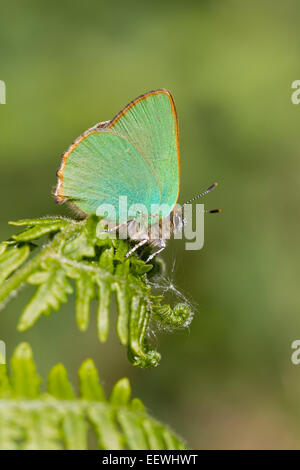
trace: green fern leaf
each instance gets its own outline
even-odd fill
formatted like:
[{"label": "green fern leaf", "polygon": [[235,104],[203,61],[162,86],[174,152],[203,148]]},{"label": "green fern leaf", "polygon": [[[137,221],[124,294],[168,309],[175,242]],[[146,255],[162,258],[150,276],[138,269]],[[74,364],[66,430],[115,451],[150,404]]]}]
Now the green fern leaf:
[{"label": "green fern leaf", "polygon": [[109,400],[112,405],[117,404],[125,406],[129,403],[131,392],[130,384],[128,379],[127,378],[123,378],[118,381],[114,386],[110,396]]},{"label": "green fern leaf", "polygon": [[19,331],[24,331],[30,328],[38,319],[42,314],[46,315],[50,313],[51,309],[58,310],[61,303],[67,303],[67,294],[71,294],[73,290],[68,281],[65,271],[61,268],[60,264],[55,261],[51,261],[44,265],[47,271],[38,271],[31,275],[27,280],[28,283],[34,285],[39,285],[38,289],[26,307],[20,319],[18,326]]},{"label": "green fern leaf", "polygon": [[78,276],[76,280],[76,320],[78,328],[82,331],[84,331],[87,329],[89,321],[90,305],[91,300],[95,297],[95,288],[92,276],[87,272],[81,272]]},{"label": "green fern leaf", "polygon": [[58,364],[52,368],[49,373],[48,384],[48,393],[57,399],[62,400],[72,400],[76,397],[72,386],[68,379],[66,370],[63,364]]},{"label": "green fern leaf", "polygon": [[5,250],[0,257],[0,284],[13,272],[21,265],[25,262],[29,255],[30,249],[28,245],[24,245],[19,247],[17,246],[12,247]]},{"label": "green fern leaf", "polygon": [[17,348],[11,362],[11,383],[14,397],[21,397],[33,399],[40,395],[40,386],[41,380],[37,374],[36,369],[35,363],[33,362],[32,353],[30,346],[26,343],[21,343]]},{"label": "green fern leaf", "polygon": [[[73,291],[70,281],[75,284],[76,298],[76,322],[80,331],[85,331],[89,323],[91,301],[95,298],[98,302],[97,315],[97,328],[99,340],[104,343],[108,337],[111,300],[115,293],[117,308],[116,330],[121,343],[128,348],[128,359],[135,365],[141,367],[156,367],[160,360],[160,354],[152,348],[148,339],[149,323],[151,319],[164,328],[170,330],[187,326],[191,321],[192,313],[188,305],[182,303],[172,308],[168,305],[163,304],[163,297],[152,295],[149,279],[156,272],[161,262],[155,262],[155,269],[134,255],[127,260],[125,256],[131,245],[125,240],[112,239],[101,234],[101,219],[94,215],[80,221],[57,217],[37,219],[26,219],[10,224],[24,228],[23,232],[15,235],[9,240],[0,244],[0,308],[4,306],[7,300],[22,284],[37,285],[35,292],[21,315],[18,326],[19,331],[24,331],[32,327],[42,315],[49,315],[52,310],[58,310]],[[36,245],[32,242],[48,235],[49,241],[29,257],[32,250]]]},{"label": "green fern leaf", "polygon": [[105,394],[103,389],[99,381],[98,373],[96,368],[92,360],[88,359],[81,366],[78,373],[79,377],[79,382],[80,394],[83,400],[105,402]]},{"label": "green fern leaf", "polygon": [[77,397],[67,375],[67,371],[62,364],[54,365],[49,374],[47,392],[40,392],[41,381],[37,373],[30,346],[26,343],[22,343],[17,348],[11,360],[11,372],[9,376],[6,365],[0,366],[0,449],[48,450],[65,449],[88,449],[88,433],[93,432],[97,442],[97,448],[106,450],[143,449],[147,450],[164,449],[176,450],[185,448],[184,443],[169,429],[147,414],[144,406],[139,399],[130,399],[131,391],[129,381],[125,378],[119,380],[112,390],[109,400],[106,399],[93,361],[89,359],[82,364],[79,370],[79,396]]}]

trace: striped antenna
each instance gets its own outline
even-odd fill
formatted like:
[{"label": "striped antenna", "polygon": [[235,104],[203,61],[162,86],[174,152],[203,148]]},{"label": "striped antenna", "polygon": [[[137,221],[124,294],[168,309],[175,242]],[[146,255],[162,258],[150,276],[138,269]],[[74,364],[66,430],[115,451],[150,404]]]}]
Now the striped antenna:
[{"label": "striped antenna", "polygon": [[218,183],[215,183],[212,185],[207,189],[198,195],[189,200],[183,204],[183,206],[192,202],[195,200],[204,196],[210,192],[218,186]]}]

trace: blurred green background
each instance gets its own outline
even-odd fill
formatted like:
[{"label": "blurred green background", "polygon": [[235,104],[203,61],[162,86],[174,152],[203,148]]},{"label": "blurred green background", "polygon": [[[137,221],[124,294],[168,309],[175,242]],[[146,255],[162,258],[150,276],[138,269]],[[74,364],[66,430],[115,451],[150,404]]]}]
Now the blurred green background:
[{"label": "blurred green background", "polygon": [[61,1],[43,2],[27,1],[0,2],[0,78],[7,84],[7,105],[0,105],[0,235],[3,240],[13,233],[6,221],[48,215],[71,215],[67,207],[55,206],[52,195],[61,154],[78,135],[97,122],[111,118],[128,102],[143,92],[162,87],[170,89],[175,97],[179,118],[181,146],[181,203],[218,180],[220,187],[203,200],[207,208],[222,207],[223,215],[206,217],[204,249],[196,252],[184,250],[184,241],[172,240],[164,254],[168,267],[168,276],[195,306],[195,317],[189,331],[172,334],[156,333],[156,343],[162,354],[161,366],[154,370],[137,370],[128,364],[125,350],[119,345],[113,326],[107,344],[99,345],[93,316],[87,334],[76,330],[73,301],[49,318],[44,317],[27,333],[16,333],[16,325],[23,305],[30,294],[26,289],[1,312],[0,338],[6,342],[9,356],[19,341],[28,340],[32,344],[41,376],[56,362],[64,361],[75,383],[78,365],[87,357],[95,359],[107,392],[116,380],[125,375],[130,377],[135,395],[143,399],[152,414],[170,425],[186,438],[190,448],[300,448],[300,367],[291,364],[291,341],[300,338],[299,172],[300,168],[300,107],[291,103],[291,82],[300,78],[299,55],[299,24],[300,4],[296,0],[278,1],[152,1]]}]

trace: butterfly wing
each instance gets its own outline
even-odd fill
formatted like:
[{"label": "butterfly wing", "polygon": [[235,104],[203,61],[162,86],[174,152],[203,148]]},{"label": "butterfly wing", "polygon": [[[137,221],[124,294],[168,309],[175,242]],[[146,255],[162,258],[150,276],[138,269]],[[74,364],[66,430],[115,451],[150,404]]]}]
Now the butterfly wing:
[{"label": "butterfly wing", "polygon": [[95,126],[79,137],[63,156],[61,168],[58,173],[58,183],[56,191],[57,201],[71,200],[82,211],[88,214],[95,213],[100,204],[113,204],[117,210],[119,196],[126,195],[128,199],[128,206],[135,203],[143,203],[150,214],[152,204],[166,204],[173,207],[177,200],[179,189],[179,157],[178,126],[174,101],[170,93],[166,90],[157,90],[141,96],[130,103],[110,121]]},{"label": "butterfly wing", "polygon": [[147,206],[148,201],[160,199],[159,189],[153,182],[153,175],[150,170],[131,143],[108,130],[106,131],[94,131],[84,138],[72,151],[64,167],[62,191],[65,198],[73,202],[82,211],[88,214],[95,213],[101,204],[112,204],[117,210],[119,202],[118,197],[126,195],[128,199],[128,206],[137,202],[142,202]]}]

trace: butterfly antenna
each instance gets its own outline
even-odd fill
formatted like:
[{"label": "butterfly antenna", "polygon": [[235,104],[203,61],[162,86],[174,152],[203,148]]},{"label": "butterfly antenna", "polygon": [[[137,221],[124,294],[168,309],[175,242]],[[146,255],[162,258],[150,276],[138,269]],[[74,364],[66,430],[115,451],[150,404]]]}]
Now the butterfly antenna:
[{"label": "butterfly antenna", "polygon": [[[204,191],[198,195],[189,200],[183,204],[183,206],[188,204],[199,198],[203,197],[204,196],[213,190],[218,186],[218,183],[216,182]],[[219,210],[213,210],[213,212],[219,212]],[[211,212],[210,210],[209,212]]]},{"label": "butterfly antenna", "polygon": [[221,213],[222,211],[222,209],[215,209],[213,210],[206,210],[203,212],[208,213]]}]

